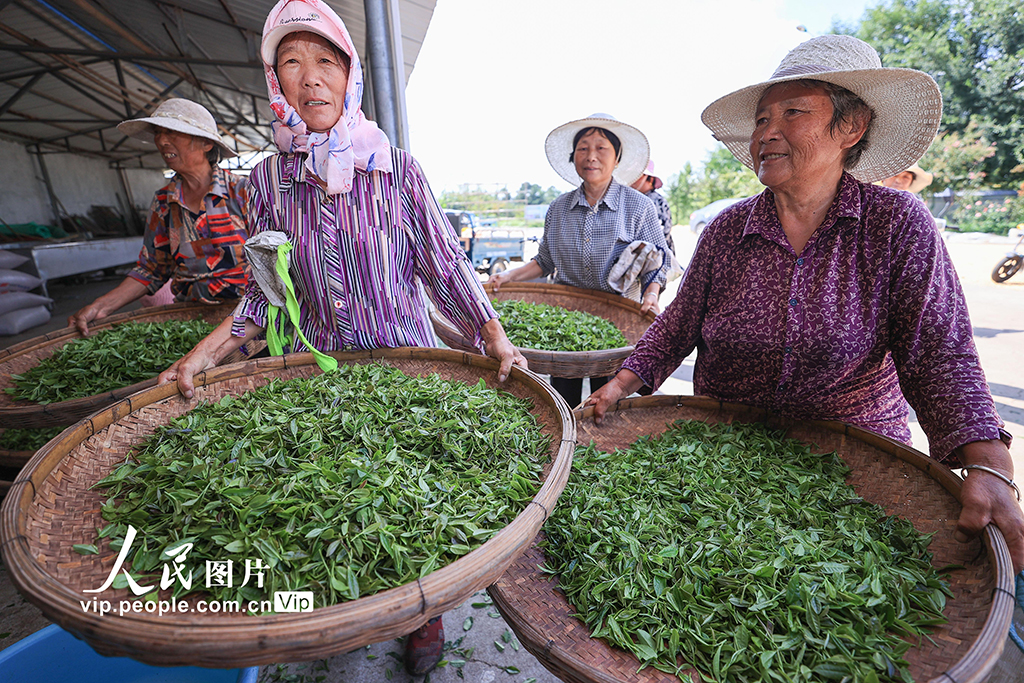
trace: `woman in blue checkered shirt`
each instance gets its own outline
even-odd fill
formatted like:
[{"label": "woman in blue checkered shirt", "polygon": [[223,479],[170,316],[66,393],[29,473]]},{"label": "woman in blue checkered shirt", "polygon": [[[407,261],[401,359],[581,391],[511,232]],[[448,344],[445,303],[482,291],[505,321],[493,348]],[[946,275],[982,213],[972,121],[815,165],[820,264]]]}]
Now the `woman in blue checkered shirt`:
[{"label": "woman in blue checkered shirt", "polygon": [[[537,256],[523,267],[493,275],[489,281],[498,290],[504,283],[530,280],[553,275],[555,283],[621,294],[642,303],[642,311],[660,312],[658,297],[665,284],[671,258],[656,210],[649,198],[628,186],[643,173],[649,158],[649,144],[642,132],[605,114],[594,114],[558,127],[548,135],[545,145],[548,160],[559,175],[577,187],[554,200],[546,214],[543,238]],[[662,266],[645,272],[623,291],[609,281],[613,267],[630,245],[639,242],[648,243],[662,255]],[[572,407],[580,403],[583,379],[552,378],[552,385]],[[607,378],[591,378],[591,391],[603,385]]]}]

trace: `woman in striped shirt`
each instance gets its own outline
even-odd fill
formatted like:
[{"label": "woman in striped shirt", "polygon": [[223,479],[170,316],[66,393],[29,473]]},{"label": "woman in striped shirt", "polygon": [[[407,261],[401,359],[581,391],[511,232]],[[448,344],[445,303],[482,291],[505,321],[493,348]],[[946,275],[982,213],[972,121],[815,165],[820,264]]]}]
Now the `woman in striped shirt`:
[{"label": "woman in striped shirt", "polygon": [[[250,174],[249,213],[253,236],[270,230],[284,233],[292,245],[290,271],[300,308],[299,326],[309,343],[321,351],[435,345],[420,284],[426,286],[438,308],[488,354],[500,360],[499,381],[507,379],[512,363],[525,367],[526,361],[508,339],[453,231],[434,198],[418,163],[406,152],[391,146],[384,133],[361,113],[362,83],[360,64],[346,28],[334,11],[319,0],[281,0],[266,19],[261,50],[275,122],[275,140],[282,153],[262,161]],[[159,377],[161,383],[175,380],[186,398],[193,394],[192,377],[266,329],[269,301],[253,277],[239,307],[209,336]],[[405,667],[416,676],[426,673],[440,661],[444,639],[440,616],[407,638]]]},{"label": "woman in striped shirt", "polygon": [[[321,351],[435,345],[420,282],[427,289],[438,308],[488,354],[500,360],[499,380],[505,380],[513,363],[525,366],[525,360],[509,341],[453,231],[436,202],[418,163],[406,152],[391,146],[384,133],[361,113],[362,82],[360,64],[344,26],[329,7],[317,0],[280,2],[268,18],[261,49],[275,121],[274,138],[282,152],[261,162],[250,174],[249,213],[253,236],[267,230],[283,232],[292,244],[290,272],[300,306],[300,328],[310,343]],[[263,332],[267,324],[268,300],[253,278],[235,314],[160,377],[162,381],[176,380],[185,396],[192,394],[192,375],[216,364],[225,355]]]}]

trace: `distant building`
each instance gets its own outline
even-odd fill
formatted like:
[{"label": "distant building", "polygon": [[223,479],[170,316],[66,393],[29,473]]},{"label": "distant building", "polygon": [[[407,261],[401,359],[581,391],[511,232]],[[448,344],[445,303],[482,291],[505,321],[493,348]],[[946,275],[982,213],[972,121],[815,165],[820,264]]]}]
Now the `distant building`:
[{"label": "distant building", "polygon": [[544,220],[549,205],[547,203],[542,205],[526,205],[524,211],[524,220]]}]

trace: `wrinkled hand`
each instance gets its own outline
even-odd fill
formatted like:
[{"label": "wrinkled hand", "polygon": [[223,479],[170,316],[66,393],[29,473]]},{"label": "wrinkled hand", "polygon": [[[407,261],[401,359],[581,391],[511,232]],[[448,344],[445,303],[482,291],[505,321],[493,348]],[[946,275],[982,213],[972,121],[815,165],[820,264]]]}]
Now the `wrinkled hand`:
[{"label": "wrinkled hand", "polygon": [[210,353],[205,350],[200,346],[199,345],[160,374],[158,378],[158,386],[176,380],[180,393],[186,398],[192,398],[194,390],[193,376],[216,365]]},{"label": "wrinkled hand", "polygon": [[617,374],[614,378],[596,391],[590,394],[583,404],[584,409],[589,406],[594,406],[593,416],[595,424],[600,425],[603,421],[606,412],[622,398],[633,392],[625,390]]},{"label": "wrinkled hand", "polygon": [[1005,539],[1011,556],[1015,575],[1024,569],[1024,514],[1013,489],[997,477],[979,470],[968,470],[968,474],[962,486],[961,493],[962,510],[955,534],[957,541],[964,542],[979,535],[987,524],[993,523],[998,527]]},{"label": "wrinkled hand", "polygon": [[499,291],[501,286],[510,281],[509,271],[504,271],[490,276],[486,283],[493,286],[495,292]]},{"label": "wrinkled hand", "polygon": [[104,318],[107,314],[100,309],[94,301],[67,318],[68,327],[73,326],[84,336],[88,336],[90,333],[88,325],[92,321]]},{"label": "wrinkled hand", "polygon": [[653,311],[655,315],[659,315],[661,311],[659,303],[659,297],[658,293],[650,292],[644,295],[640,312],[642,315],[647,313],[649,311]]},{"label": "wrinkled hand", "polygon": [[486,354],[500,361],[500,367],[498,373],[498,378],[499,382],[505,382],[511,371],[511,366],[514,364],[524,369],[528,369],[528,363],[526,359],[517,348],[502,335],[503,339],[491,343],[486,345]]}]

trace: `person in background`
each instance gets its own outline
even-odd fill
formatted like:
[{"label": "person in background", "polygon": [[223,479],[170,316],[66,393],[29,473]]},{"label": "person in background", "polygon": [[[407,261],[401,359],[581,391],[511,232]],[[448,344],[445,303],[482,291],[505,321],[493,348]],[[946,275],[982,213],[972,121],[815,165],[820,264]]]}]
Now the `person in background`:
[{"label": "person in background", "polygon": [[793,48],[770,79],[726,95],[706,107],[701,119],[741,162],[753,169],[767,189],[724,210],[706,227],[675,299],[647,330],[617,375],[588,399],[598,423],[615,402],[645,384],[656,389],[696,347],[698,353],[693,375],[695,392],[718,400],[758,406],[797,420],[840,420],[908,444],[910,404],[928,438],[931,458],[967,470],[960,497],[962,509],[955,537],[964,542],[994,522],[1005,537],[1016,573],[1024,569],[1024,514],[1008,448],[1011,438],[997,414],[975,347],[965,298],[944,243],[923,203],[912,194],[873,184],[906,168],[931,145],[941,117],[942,97],[930,75],[909,69],[883,68],[874,48],[851,36],[825,34]]},{"label": "person in background", "polygon": [[630,186],[649,198],[655,206],[659,220],[663,229],[666,242],[670,251],[675,252],[674,246],[671,234],[673,224],[670,207],[666,198],[657,191],[663,186],[662,180],[654,174],[654,162],[649,159],[644,173]]},{"label": "person in background", "polygon": [[903,190],[914,194],[918,194],[924,189],[930,185],[933,179],[933,175],[922,169],[919,165],[915,163],[903,171],[887,178],[881,180],[881,184],[894,189]]},{"label": "person in background", "polygon": [[[549,162],[557,173],[576,188],[563,194],[550,205],[546,214],[544,232],[537,256],[524,266],[494,275],[488,280],[497,292],[504,283],[530,280],[556,273],[556,283],[619,294],[642,302],[642,312],[659,311],[658,297],[666,282],[672,259],[653,204],[630,186],[647,166],[650,145],[641,131],[606,114],[594,114],[589,117],[569,122],[553,130],[544,143]],[[609,282],[609,274],[627,247],[637,241],[649,243],[662,254],[662,265],[637,281],[625,292],[617,291]],[[582,378],[551,377],[551,384],[571,407],[579,405],[582,393]],[[591,377],[591,391],[603,385],[607,378]]]},{"label": "person in background", "polygon": [[165,101],[149,116],[120,123],[117,128],[125,135],[154,143],[166,164],[174,173],[170,183],[156,192],[143,238],[143,246],[136,265],[116,288],[93,301],[68,318],[68,325],[76,327],[83,335],[89,335],[89,322],[106,317],[124,306],[145,296],[155,294],[170,280],[175,301],[194,301],[212,304],[239,299],[248,281],[243,245],[248,236],[246,179],[218,168],[219,160],[236,156],[218,134],[215,119],[205,107],[188,99],[173,98]]},{"label": "person in background", "polygon": [[[454,231],[434,197],[419,163],[408,153],[391,145],[385,134],[361,112],[363,88],[361,64],[343,20],[321,0],[280,0],[268,15],[260,48],[274,121],[274,138],[280,153],[261,161],[250,174],[249,211],[255,242],[276,232],[291,244],[289,272],[299,309],[297,328],[319,352],[436,345],[420,283],[429,291],[439,310],[486,353],[500,361],[498,381],[505,381],[513,363],[526,368],[526,360],[510,343]],[[175,380],[183,396],[193,396],[193,376],[266,330],[270,304],[255,275],[233,315],[158,378],[161,384]],[[405,666],[412,675],[425,675],[441,660],[444,642],[443,622],[439,616],[408,637],[405,652]]]}]

